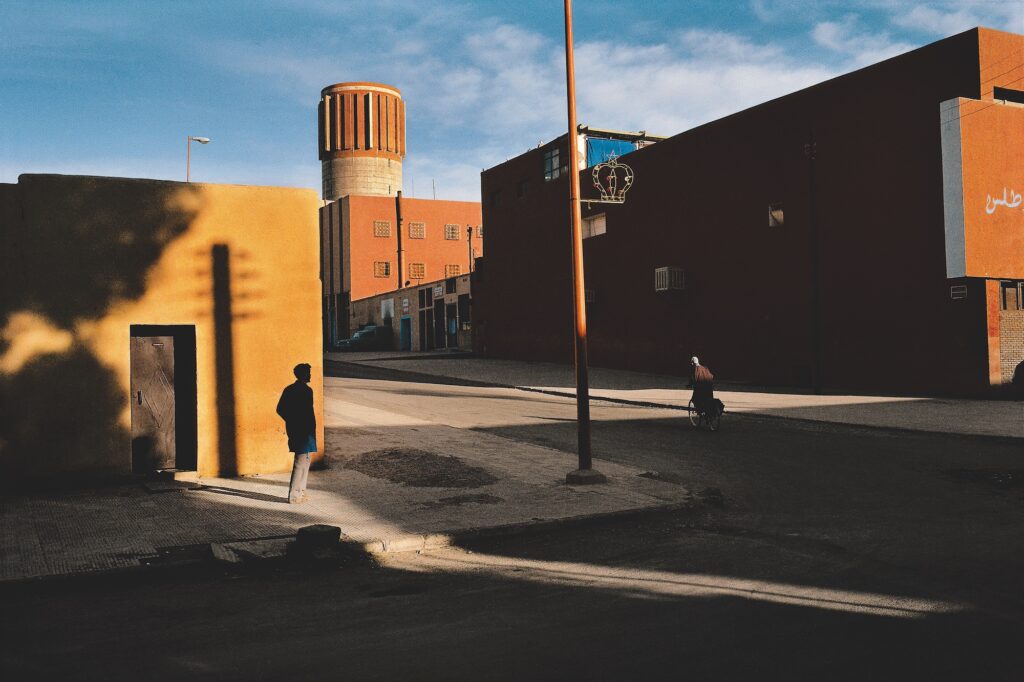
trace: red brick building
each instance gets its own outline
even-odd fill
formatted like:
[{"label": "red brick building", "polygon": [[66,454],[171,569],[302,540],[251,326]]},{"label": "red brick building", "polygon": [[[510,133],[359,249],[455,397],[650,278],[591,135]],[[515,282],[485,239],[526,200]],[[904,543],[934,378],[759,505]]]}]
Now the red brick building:
[{"label": "red brick building", "polygon": [[[356,329],[354,301],[437,280],[469,274],[472,260],[483,255],[481,210],[479,203],[401,197],[402,161],[406,153],[405,132],[406,109],[399,90],[381,83],[354,82],[333,84],[322,90],[318,116],[318,148],[323,170],[323,199],[327,202],[320,212],[320,233],[325,347],[330,347]],[[461,330],[463,319],[453,320]],[[450,320],[442,319],[439,324],[447,325]]]},{"label": "red brick building", "polygon": [[[690,355],[700,355],[722,380],[855,391],[910,393],[978,393],[1012,381],[1024,361],[1024,206],[1024,36],[975,28],[911,52],[701,126],[625,155],[636,177],[624,205],[584,205],[585,259],[590,357],[593,365],[682,374]],[[482,173],[482,186],[488,252],[474,283],[477,348],[486,356],[570,362],[573,356],[568,177],[550,173],[552,152],[567,156],[565,136]],[[595,196],[588,172],[583,174],[584,197]]]}]

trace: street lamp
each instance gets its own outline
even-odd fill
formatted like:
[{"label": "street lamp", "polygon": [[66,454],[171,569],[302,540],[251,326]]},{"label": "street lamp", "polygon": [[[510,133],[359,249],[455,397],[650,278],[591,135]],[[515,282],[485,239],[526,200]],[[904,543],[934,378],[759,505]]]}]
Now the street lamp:
[{"label": "street lamp", "polygon": [[570,210],[572,241],[575,329],[575,353],[578,453],[578,469],[567,474],[566,482],[572,484],[606,483],[606,477],[592,468],[589,396],[588,355],[581,218],[579,172],[577,143],[578,129],[576,116],[572,16],[571,0],[564,0],[567,92],[568,134],[570,190]]},{"label": "street lamp", "polygon": [[187,136],[187,155],[186,178],[186,182],[190,182],[190,147],[192,140],[204,145],[207,144],[211,141],[210,138],[195,136]]}]

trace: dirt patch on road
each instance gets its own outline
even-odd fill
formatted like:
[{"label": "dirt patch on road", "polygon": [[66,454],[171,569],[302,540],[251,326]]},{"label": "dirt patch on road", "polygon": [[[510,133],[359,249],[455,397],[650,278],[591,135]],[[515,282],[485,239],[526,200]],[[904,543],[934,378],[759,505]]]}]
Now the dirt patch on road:
[{"label": "dirt patch on road", "polygon": [[382,479],[412,487],[433,487],[476,488],[494,483],[499,480],[482,468],[467,465],[457,457],[448,455],[441,455],[417,449],[390,448],[362,453],[342,462],[345,468],[354,470],[374,478]]}]

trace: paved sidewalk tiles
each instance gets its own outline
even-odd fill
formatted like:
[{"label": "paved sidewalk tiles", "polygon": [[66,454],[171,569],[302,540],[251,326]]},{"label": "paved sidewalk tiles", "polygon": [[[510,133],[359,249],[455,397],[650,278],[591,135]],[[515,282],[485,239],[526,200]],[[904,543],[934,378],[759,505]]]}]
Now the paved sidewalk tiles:
[{"label": "paved sidewalk tiles", "polygon": [[[32,495],[4,500],[0,518],[1,580],[9,580],[138,566],[184,546],[212,543],[220,544],[293,535],[302,526],[319,523],[339,526],[348,537],[375,551],[396,551],[443,543],[452,535],[520,524],[532,524],[668,506],[685,505],[692,499],[687,488],[641,476],[641,470],[596,460],[594,466],[609,477],[608,485],[575,487],[564,484],[565,474],[577,466],[573,455],[488,434],[423,421],[332,398],[327,419],[329,469],[310,472],[309,501],[299,505],[286,505],[288,474],[232,479],[200,479],[201,488],[176,488],[154,493],[141,483],[105,489]],[[360,455],[390,449],[425,449],[440,456],[456,456],[463,465],[481,468],[497,481],[477,487],[414,487],[367,475],[346,466]]]}]

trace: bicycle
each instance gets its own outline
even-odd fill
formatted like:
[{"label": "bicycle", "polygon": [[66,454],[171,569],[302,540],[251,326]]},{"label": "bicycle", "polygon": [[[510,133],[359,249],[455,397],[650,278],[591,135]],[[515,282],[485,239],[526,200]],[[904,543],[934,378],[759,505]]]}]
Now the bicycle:
[{"label": "bicycle", "polygon": [[695,427],[700,427],[703,423],[711,431],[717,431],[720,425],[721,416],[724,411],[720,402],[716,400],[710,410],[700,410],[696,407],[692,398],[691,398],[688,404],[689,418],[691,424]]}]

